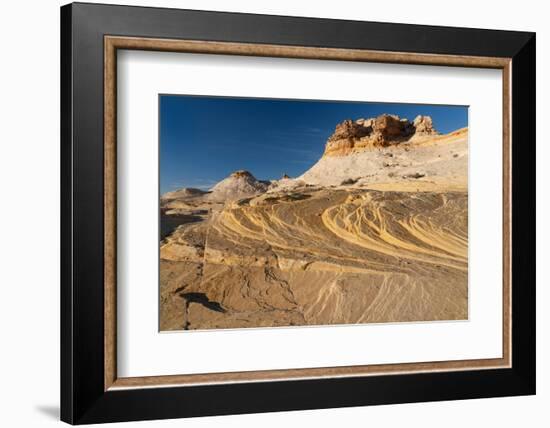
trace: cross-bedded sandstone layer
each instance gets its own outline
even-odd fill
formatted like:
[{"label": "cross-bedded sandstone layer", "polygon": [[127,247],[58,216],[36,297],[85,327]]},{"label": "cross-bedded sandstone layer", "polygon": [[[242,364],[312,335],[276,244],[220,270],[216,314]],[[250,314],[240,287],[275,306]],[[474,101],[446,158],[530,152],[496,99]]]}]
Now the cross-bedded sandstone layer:
[{"label": "cross-bedded sandstone layer", "polygon": [[[193,222],[185,221],[161,242],[161,330],[291,326],[351,323],[394,322],[466,319],[468,315],[468,244],[467,129],[440,136],[427,118],[421,117],[412,122],[386,115],[382,120],[345,122],[328,141],[324,157],[309,171],[297,179],[287,177],[269,184],[256,180],[250,173],[240,172],[225,179],[219,193],[230,197],[215,197],[216,193],[184,192],[163,200],[161,209],[174,215],[196,215]],[[354,145],[344,153],[335,153],[336,142],[346,138],[350,128],[354,135]],[[355,143],[367,140],[374,143],[360,147]],[[387,143],[379,145],[381,134]],[[370,129],[357,131],[357,126]]]}]

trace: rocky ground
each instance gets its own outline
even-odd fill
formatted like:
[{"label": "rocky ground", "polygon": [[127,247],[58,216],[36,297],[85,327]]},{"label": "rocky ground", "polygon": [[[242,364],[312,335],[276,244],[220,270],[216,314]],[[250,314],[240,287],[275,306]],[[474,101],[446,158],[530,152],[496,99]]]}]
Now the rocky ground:
[{"label": "rocky ground", "polygon": [[468,221],[467,168],[467,129],[441,136],[435,131],[429,118],[420,117],[411,122],[387,115],[339,124],[327,143],[325,153],[315,166],[298,178],[285,178],[270,183],[259,181],[246,171],[237,171],[207,192],[187,188],[163,195],[161,207],[164,216],[180,216],[183,222],[161,241],[160,281],[161,330],[258,327],[352,323],[467,319]]}]

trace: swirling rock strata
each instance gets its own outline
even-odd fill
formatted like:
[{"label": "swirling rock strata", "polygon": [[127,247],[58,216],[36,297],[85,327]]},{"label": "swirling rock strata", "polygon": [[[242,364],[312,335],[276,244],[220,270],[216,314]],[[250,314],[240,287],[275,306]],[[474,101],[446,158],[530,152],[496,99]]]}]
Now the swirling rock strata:
[{"label": "swirling rock strata", "polygon": [[230,328],[446,320],[460,320],[468,318],[468,132],[467,128],[443,135],[437,133],[429,116],[418,116],[412,122],[391,114],[368,119],[347,120],[339,124],[327,142],[323,157],[299,178],[287,177],[269,182],[257,180],[249,171],[236,171],[206,192],[188,189],[171,192],[161,198],[161,212],[182,220],[182,224],[162,237],[160,252],[160,330]]},{"label": "swirling rock strata", "polygon": [[[376,322],[419,321],[467,318],[467,194],[462,192],[390,192],[355,190],[302,189],[302,197],[286,198],[286,194],[261,195],[246,202],[228,205],[201,226],[195,226],[194,242],[188,242],[194,234],[184,230],[178,231],[161,249],[161,269],[168,278],[164,285],[166,308],[180,306],[179,316],[168,315],[163,329],[182,329],[183,318],[181,293],[200,293],[209,302],[214,302],[224,311],[215,311],[199,304],[189,304],[185,321],[188,328],[196,329]],[[173,246],[197,246],[197,227],[202,230],[200,251],[175,251]]]}]

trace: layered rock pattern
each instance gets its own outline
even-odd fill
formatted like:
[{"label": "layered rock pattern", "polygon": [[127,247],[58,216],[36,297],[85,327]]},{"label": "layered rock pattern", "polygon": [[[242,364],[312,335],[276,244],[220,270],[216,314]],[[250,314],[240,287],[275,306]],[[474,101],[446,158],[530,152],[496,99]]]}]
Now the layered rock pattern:
[{"label": "layered rock pattern", "polygon": [[[161,271],[169,277],[163,287],[165,305],[180,309],[175,316],[167,317],[163,329],[181,329],[185,326],[195,329],[348,323],[462,319],[467,318],[467,196],[463,193],[415,192],[395,192],[304,189],[292,199],[278,193],[256,197],[249,201],[228,205],[205,224],[177,232],[161,249]],[[205,301],[215,305],[216,311],[198,303],[187,305],[184,294],[203,295]]]},{"label": "layered rock pattern", "polygon": [[337,125],[334,132],[329,138],[325,147],[324,156],[341,156],[374,148],[382,148],[408,141],[416,137],[433,135],[437,135],[437,131],[433,128],[432,119],[428,116],[417,116],[412,123],[407,119],[402,119],[395,115],[384,114],[375,118],[351,120],[347,120]]},{"label": "layered rock pattern", "polygon": [[468,133],[466,128],[443,136],[437,133],[429,116],[419,116],[412,121],[391,115],[382,115],[376,118],[340,122],[326,144],[325,154],[313,167],[298,178],[283,177],[270,183],[256,179],[249,171],[236,171],[206,192],[184,189],[164,195],[160,202],[163,213],[186,220],[160,240],[160,314],[161,330],[259,327],[468,319],[468,195],[467,191]]},{"label": "layered rock pattern", "polygon": [[336,140],[329,139],[324,156],[298,179],[304,182],[324,186],[344,185],[365,186],[379,186],[384,185],[386,189],[401,189],[406,186],[411,189],[423,189],[427,186],[466,191],[468,183],[468,129],[464,128],[442,136],[434,131],[430,119],[423,118],[416,121],[418,127],[414,134],[404,137],[410,131],[408,126],[401,133],[397,133],[400,125],[397,125],[385,134],[377,133],[359,139],[343,140],[340,133],[336,133]]}]

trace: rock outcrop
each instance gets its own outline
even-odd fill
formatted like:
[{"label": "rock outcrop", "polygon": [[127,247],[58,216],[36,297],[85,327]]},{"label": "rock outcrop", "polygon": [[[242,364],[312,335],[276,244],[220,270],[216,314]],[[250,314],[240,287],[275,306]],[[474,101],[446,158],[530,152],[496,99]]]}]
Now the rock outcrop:
[{"label": "rock outcrop", "polygon": [[328,139],[325,149],[324,156],[340,156],[375,148],[387,147],[408,141],[417,137],[435,135],[439,133],[434,129],[431,117],[427,116],[417,116],[413,122],[395,115],[384,114],[375,118],[351,120],[347,120],[337,125],[334,132]]},{"label": "rock outcrop", "polygon": [[[434,130],[430,118],[420,116],[411,123],[403,125],[399,124],[392,118],[384,118],[382,130],[374,123],[375,130],[365,137],[329,140],[324,156],[306,172],[296,179],[312,185],[331,186],[339,185],[372,186],[382,182],[400,189],[408,182],[414,184],[413,188],[419,188],[420,184],[430,183],[437,187],[466,189],[468,181],[468,129],[464,128],[447,134],[440,135]],[[357,127],[362,125],[352,121],[352,125],[343,125],[357,134],[365,131],[357,131]],[[412,128],[414,132],[406,137]],[[342,126],[340,132],[334,134],[341,135]]]},{"label": "rock outcrop", "polygon": [[437,135],[437,132],[433,126],[433,122],[431,116],[423,116],[419,115],[414,119],[413,124],[415,131],[415,135],[419,136],[422,135]]},{"label": "rock outcrop", "polygon": [[439,136],[429,116],[417,116],[413,121],[386,114],[375,118],[343,121],[327,141],[325,154],[303,175],[293,178],[285,174],[281,179],[269,182],[258,180],[247,170],[236,171],[206,192],[195,189],[183,189],[163,195],[161,200],[160,269],[160,330],[212,329],[448,320],[468,319],[468,128]]},{"label": "rock outcrop", "polygon": [[224,201],[230,201],[255,195],[266,191],[268,187],[268,183],[258,180],[249,172],[245,170],[240,170],[234,172],[229,176],[215,185],[208,196],[209,200]]}]

